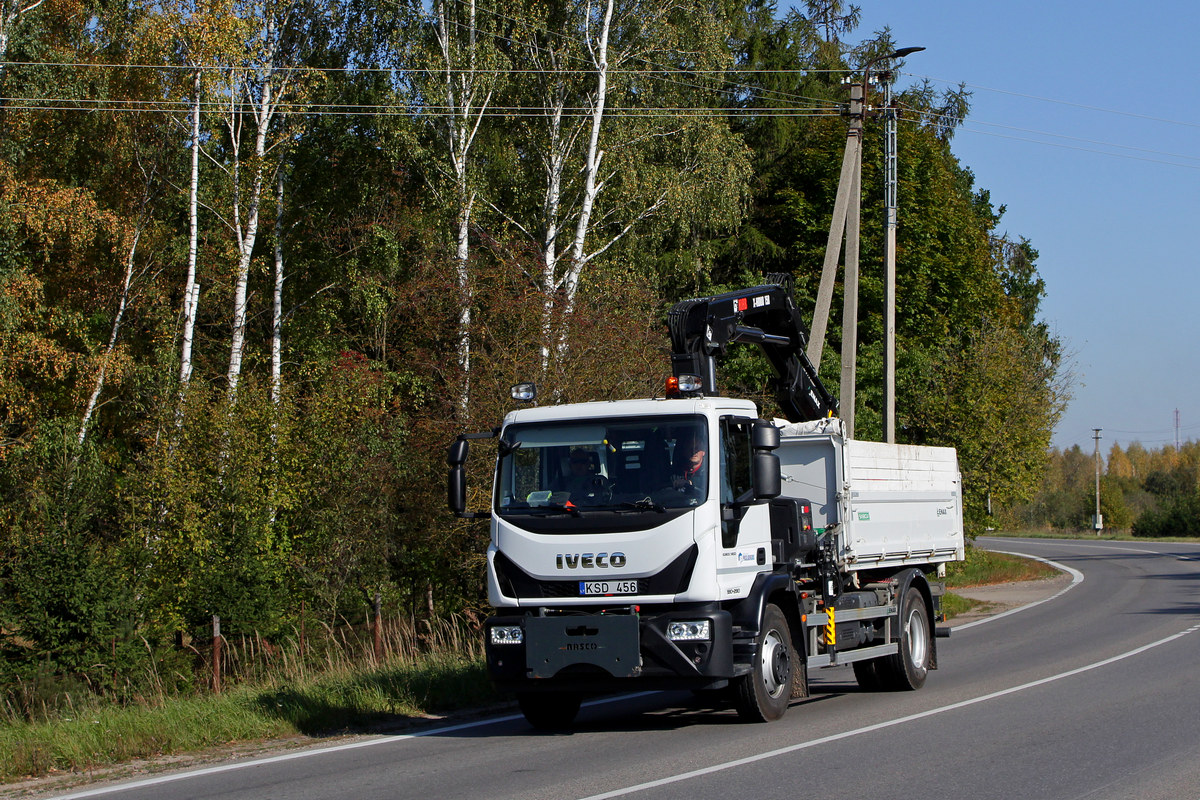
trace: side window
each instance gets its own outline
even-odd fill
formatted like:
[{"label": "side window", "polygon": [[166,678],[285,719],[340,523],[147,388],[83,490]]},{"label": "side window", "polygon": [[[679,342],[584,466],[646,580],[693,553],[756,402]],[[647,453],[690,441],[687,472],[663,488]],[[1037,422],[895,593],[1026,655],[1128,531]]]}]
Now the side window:
[{"label": "side window", "polygon": [[728,503],[749,500],[753,495],[753,488],[751,464],[751,423],[747,420],[728,418],[721,419],[721,503]]}]

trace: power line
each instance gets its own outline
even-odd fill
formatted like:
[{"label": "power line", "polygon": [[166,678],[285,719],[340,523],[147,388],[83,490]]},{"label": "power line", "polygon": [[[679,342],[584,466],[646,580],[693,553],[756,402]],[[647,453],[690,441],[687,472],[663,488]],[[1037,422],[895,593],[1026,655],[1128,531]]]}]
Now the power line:
[{"label": "power line", "polygon": [[[938,119],[960,123],[958,130],[968,133],[1070,150],[1138,161],[1161,164],[1189,169],[1200,169],[1200,164],[1190,164],[1151,158],[1093,148],[1089,148],[1032,138],[1011,135],[976,129],[972,125],[987,125],[1004,128],[1010,127],[992,123],[977,122],[973,120],[959,118],[953,115],[932,114],[913,109],[905,109],[909,114],[900,116],[901,121],[919,124],[931,119]],[[1090,142],[1112,148],[1127,149],[1189,160],[1200,160],[1196,157],[1112,143],[1084,139],[1048,132],[1015,128],[1009,128],[1042,136],[1062,138],[1075,141]]]},{"label": "power line", "polygon": [[1068,135],[987,122],[975,119],[968,119],[963,122],[964,127],[970,125],[977,125],[998,128],[1037,135],[1064,139],[1066,140],[1114,148],[1195,161],[1200,161],[1200,156],[1196,156],[1163,151],[1140,147],[1078,137]]},{"label": "power line", "polygon": [[[190,101],[92,100],[69,98],[39,98],[13,97],[0,99],[0,103],[8,110],[49,111],[179,113],[189,113],[195,105]],[[805,108],[751,107],[673,107],[669,106],[624,108],[608,104],[605,116],[634,118],[759,116],[768,117],[840,117],[840,111],[813,107]],[[441,116],[456,113],[455,107],[441,105],[423,105],[415,109],[403,105],[385,104],[366,104],[362,105],[285,103],[277,105],[277,113],[291,115],[386,115],[419,114],[425,116]],[[481,112],[484,117],[541,117],[556,110],[546,106],[490,106]],[[203,101],[200,108],[208,113],[228,113],[229,104],[217,101]],[[565,109],[563,115],[569,117],[589,117],[593,113],[589,108],[576,106]]]},{"label": "power line", "polygon": [[1116,109],[1111,109],[1058,99],[1045,97],[989,87],[949,80],[911,73],[905,73],[915,77],[956,86],[961,85],[972,89],[996,93],[1092,111],[1181,126],[1200,128],[1200,123],[1170,119]]},{"label": "power line", "polygon": [[[406,67],[364,67],[358,66],[336,67],[274,67],[276,71],[286,72],[341,73],[386,73],[451,75],[468,74],[493,75],[522,74],[595,74],[595,67],[570,69],[496,68],[492,69],[474,68],[455,69]],[[17,67],[54,67],[75,68],[176,70],[188,72],[202,71],[224,73],[254,69],[249,66],[209,65],[195,65],[160,63],[148,64],[105,62],[58,62],[0,61],[0,68]],[[608,69],[608,74],[651,74],[656,71],[665,73],[672,72],[700,75],[755,74],[769,75],[850,74],[850,69],[768,69],[733,67],[710,69],[660,67],[650,69],[620,68],[612,67]]]}]

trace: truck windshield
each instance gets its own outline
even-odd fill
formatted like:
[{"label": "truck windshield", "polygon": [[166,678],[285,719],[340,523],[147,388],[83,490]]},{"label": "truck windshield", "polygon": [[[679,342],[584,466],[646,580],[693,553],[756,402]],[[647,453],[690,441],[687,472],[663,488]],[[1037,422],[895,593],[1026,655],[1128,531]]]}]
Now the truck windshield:
[{"label": "truck windshield", "polygon": [[651,510],[689,507],[703,503],[708,497],[708,438],[704,416],[676,416],[562,421],[511,425],[502,436],[512,449],[500,459],[496,500],[500,513],[541,513],[566,510],[572,513],[594,510],[642,509]]}]

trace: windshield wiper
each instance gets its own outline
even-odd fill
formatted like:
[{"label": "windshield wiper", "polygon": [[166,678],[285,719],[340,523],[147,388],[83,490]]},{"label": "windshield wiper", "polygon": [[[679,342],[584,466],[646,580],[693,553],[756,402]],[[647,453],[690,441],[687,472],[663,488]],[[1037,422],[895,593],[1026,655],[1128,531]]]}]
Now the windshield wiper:
[{"label": "windshield wiper", "polygon": [[667,510],[666,507],[646,496],[645,498],[631,502],[625,502],[621,504],[621,508],[630,508],[640,510],[652,510],[662,514]]},{"label": "windshield wiper", "polygon": [[535,506],[531,506],[530,510],[546,509],[552,511],[562,513],[567,513],[574,517],[581,517],[581,510],[571,504],[565,504],[553,502],[547,502]]}]

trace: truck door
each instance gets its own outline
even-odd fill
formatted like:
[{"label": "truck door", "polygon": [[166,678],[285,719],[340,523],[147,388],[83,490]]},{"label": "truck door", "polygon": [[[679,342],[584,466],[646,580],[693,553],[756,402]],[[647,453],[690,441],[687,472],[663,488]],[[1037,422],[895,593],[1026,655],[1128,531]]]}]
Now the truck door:
[{"label": "truck door", "polygon": [[752,440],[753,420],[729,416],[720,419],[719,448],[719,485],[721,516],[718,580],[723,598],[746,597],[757,573],[772,569],[769,505],[755,501],[752,466]]}]

